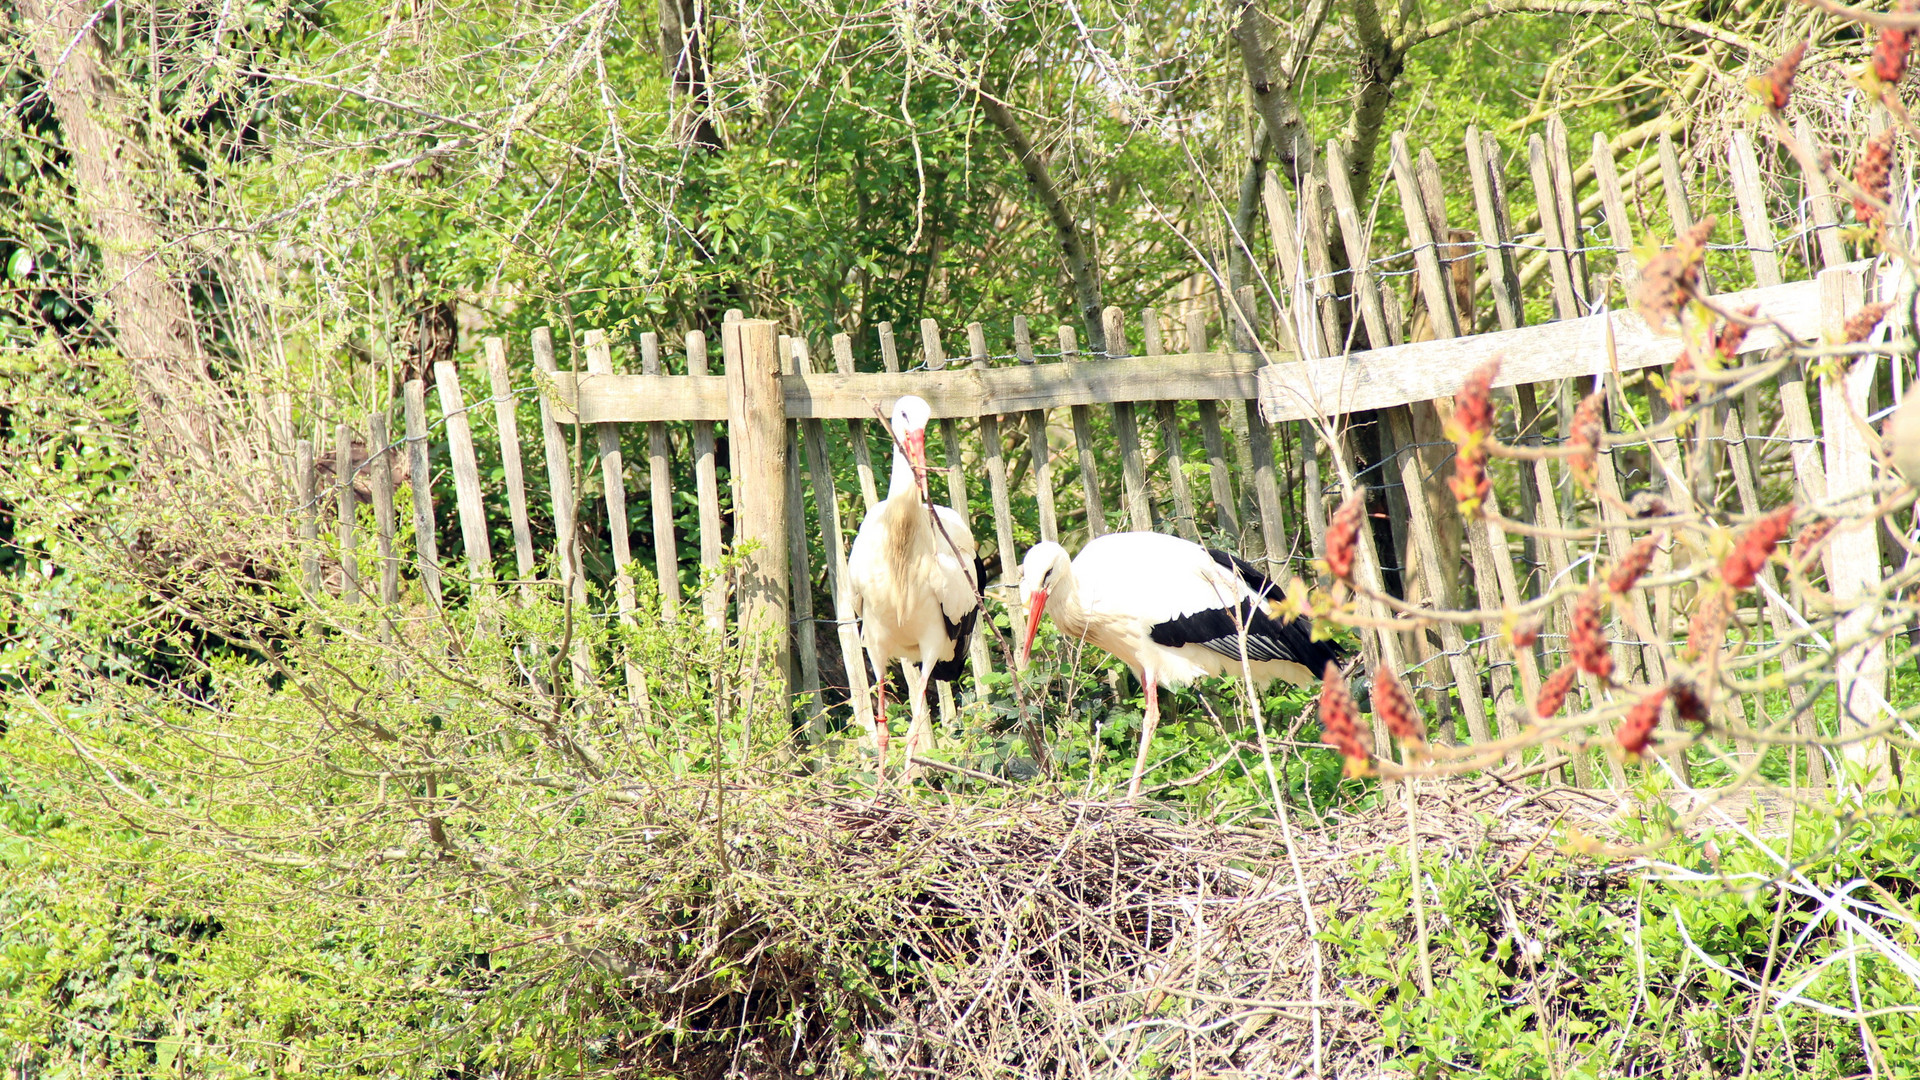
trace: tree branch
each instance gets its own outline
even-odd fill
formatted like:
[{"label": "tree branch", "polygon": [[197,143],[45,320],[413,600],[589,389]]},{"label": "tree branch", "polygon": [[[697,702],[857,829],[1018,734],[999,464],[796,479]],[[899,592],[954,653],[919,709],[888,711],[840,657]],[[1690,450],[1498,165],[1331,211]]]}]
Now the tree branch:
[{"label": "tree branch", "polygon": [[989,121],[1001,134],[1021,166],[1031,188],[1046,210],[1055,231],[1058,246],[1074,286],[1076,303],[1086,329],[1089,348],[1095,352],[1104,352],[1106,348],[1102,318],[1102,300],[1097,266],[1088,254],[1083,232],[1078,226],[1062,192],[1054,180],[1047,162],[1028,138],[1010,106],[982,90],[975,90]]},{"label": "tree branch", "polygon": [[1610,15],[1638,19],[1726,44],[1753,53],[1761,52],[1759,47],[1740,36],[1708,23],[1678,15],[1662,9],[1610,0],[1491,0],[1478,6],[1399,35],[1392,40],[1391,47],[1400,54],[1419,44],[1458,31],[1485,20],[1508,14]]},{"label": "tree branch", "polygon": [[[1299,178],[1311,170],[1313,163],[1313,141],[1292,91],[1292,84],[1297,72],[1287,70],[1276,77],[1270,66],[1266,41],[1260,25],[1266,20],[1251,0],[1241,0],[1232,33],[1241,53],[1255,107],[1265,127],[1275,163],[1283,168],[1297,187]],[[1257,178],[1253,189],[1258,192]]]}]

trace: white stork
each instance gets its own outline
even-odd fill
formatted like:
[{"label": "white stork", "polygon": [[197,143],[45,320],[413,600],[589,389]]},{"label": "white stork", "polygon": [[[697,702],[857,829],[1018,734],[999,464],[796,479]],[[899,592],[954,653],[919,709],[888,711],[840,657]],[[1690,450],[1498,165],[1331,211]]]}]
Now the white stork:
[{"label": "white stork", "polygon": [[964,670],[968,638],[978,618],[983,570],[967,520],[952,509],[923,502],[922,487],[926,474],[926,431],[931,411],[925,400],[911,395],[898,398],[890,421],[895,448],[888,497],[868,512],[853,542],[848,561],[853,610],[860,623],[861,638],[878,675],[878,705],[873,735],[884,774],[889,742],[885,710],[887,676],[893,659],[901,660],[908,682],[912,718],[907,735],[907,777],[915,774],[911,759],[931,746],[932,730],[926,696],[929,680],[954,681]]},{"label": "white stork", "polygon": [[1149,746],[1158,718],[1157,687],[1176,689],[1203,675],[1240,674],[1242,634],[1253,680],[1263,686],[1278,677],[1300,686],[1317,682],[1326,663],[1340,656],[1333,644],[1313,641],[1310,618],[1283,622],[1276,617],[1278,589],[1259,569],[1227,552],[1206,548],[1178,537],[1152,532],[1121,532],[1094,538],[1072,561],[1060,544],[1048,542],[1033,547],[1023,562],[1020,595],[1028,617],[1020,654],[1024,663],[1044,613],[1051,611],[1059,630],[1069,638],[1086,641],[1111,654],[1130,667],[1144,690],[1146,709],[1138,755],[1128,790],[1129,800],[1138,795]]}]

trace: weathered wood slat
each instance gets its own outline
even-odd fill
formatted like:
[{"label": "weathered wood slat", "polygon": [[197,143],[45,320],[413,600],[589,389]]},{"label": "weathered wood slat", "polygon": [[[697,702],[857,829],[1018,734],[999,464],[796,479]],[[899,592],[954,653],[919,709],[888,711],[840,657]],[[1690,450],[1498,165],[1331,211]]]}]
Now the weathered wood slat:
[{"label": "weathered wood slat", "polygon": [[[821,700],[817,629],[814,619],[812,572],[804,509],[805,503],[801,477],[800,421],[789,419],[785,423],[787,449],[785,475],[787,484],[789,516],[786,523],[791,577],[791,607],[795,650],[800,676],[798,693],[807,696],[816,737],[824,735],[825,712]],[[805,341],[782,334],[776,339],[783,376],[811,368]]]},{"label": "weathered wood slat", "polygon": [[[595,425],[595,432],[612,548],[616,605],[621,625],[634,625],[637,606],[636,592],[630,572],[631,559],[629,522],[624,485],[624,462],[617,424],[602,422]],[[623,658],[629,700],[644,718],[650,718],[650,690],[642,668],[627,654]],[[585,343],[590,374],[604,377],[612,373],[611,349],[603,330],[595,329],[586,332]]]},{"label": "weathered wood slat", "polygon": [[[1409,234],[1415,248],[1423,292],[1435,340],[1458,337],[1463,326],[1462,313],[1456,309],[1449,269],[1440,261],[1438,247],[1447,218],[1436,163],[1429,151],[1422,149],[1417,167],[1410,166],[1405,135],[1395,133],[1393,145],[1393,163]],[[1432,515],[1420,454],[1411,451],[1398,455],[1414,541],[1420,548],[1421,562],[1433,568],[1427,575],[1431,597],[1449,597],[1446,579],[1458,552],[1440,550],[1436,541],[1448,532]],[[1511,557],[1503,536],[1495,537],[1484,518],[1462,522],[1469,547],[1469,563],[1480,608],[1515,607],[1520,603],[1511,575]],[[1465,655],[1469,669],[1484,665],[1490,668],[1495,718],[1502,738],[1516,733],[1511,713],[1515,705],[1513,672],[1493,662],[1491,647],[1482,646]],[[1486,702],[1480,698],[1477,674],[1470,694],[1462,688],[1462,706],[1475,739],[1487,728]],[[1410,409],[1392,409],[1392,442],[1409,448],[1419,443]],[[1412,408],[1433,409],[1432,403],[1418,403]]]},{"label": "weathered wood slat", "polygon": [[[1456,394],[1468,373],[1488,355],[1501,355],[1503,364],[1494,385],[1498,387],[1575,378],[1608,368],[1601,320],[1612,319],[1621,372],[1671,363],[1680,348],[1676,337],[1655,335],[1636,314],[1622,311],[1454,340],[1416,343],[1342,357],[1275,365],[1259,372],[1261,412],[1271,421],[1305,418],[1318,412],[1333,415]],[[1720,297],[1722,302],[1742,306],[1757,303],[1798,337],[1810,339],[1818,335],[1818,290],[1812,282],[1796,282],[1769,288],[1745,290]],[[1771,328],[1757,328],[1742,342],[1741,353],[1759,352],[1782,343],[1779,334]]]},{"label": "weathered wood slat", "polygon": [[1616,261],[1616,275],[1622,296],[1631,300],[1639,282],[1639,269],[1633,254],[1632,228],[1609,141],[1603,133],[1595,132],[1590,158]]},{"label": "weathered wood slat", "polygon": [[352,459],[353,430],[349,424],[340,423],[336,425],[334,469],[337,516],[336,532],[341,568],[341,599],[349,605],[357,603],[360,598],[358,559],[356,553],[357,535],[357,512]]},{"label": "weathered wood slat", "polygon": [[[1253,464],[1252,479],[1261,526],[1258,556],[1266,561],[1265,571],[1272,577],[1285,580],[1285,561],[1294,538],[1285,534],[1270,424],[1262,418],[1255,403],[1245,405],[1248,425],[1247,441]],[[1233,324],[1240,334],[1260,325],[1253,286],[1241,288],[1236,299],[1238,312]],[[1258,341],[1249,337],[1240,342],[1247,352],[1259,354]],[[1323,524],[1312,538],[1313,550],[1319,550],[1324,532]],[[1317,501],[1317,483],[1308,486],[1309,503]]]},{"label": "weathered wood slat", "polygon": [[[1295,218],[1292,204],[1283,190],[1274,188],[1268,203],[1292,225],[1274,231],[1275,259],[1289,279],[1288,307],[1279,313],[1300,348],[1300,358],[1340,355],[1338,334],[1325,332],[1321,324],[1328,309],[1319,299],[1332,291],[1330,261],[1324,249],[1324,233],[1308,199],[1316,182],[1311,171],[1303,177],[1302,217]],[[1253,408],[1229,409],[1236,456],[1242,477],[1241,504],[1236,510],[1243,525],[1241,540],[1244,551],[1263,550],[1274,529],[1271,525],[1256,526],[1256,519],[1264,519],[1254,443],[1270,443],[1270,433],[1255,430],[1260,422]],[[1277,520],[1283,529],[1297,489],[1313,549],[1319,551],[1324,533],[1320,440],[1312,422],[1300,422],[1295,437],[1300,448],[1299,483],[1294,484],[1293,462],[1289,462],[1284,501],[1278,495],[1278,475],[1275,479],[1275,500],[1283,509]],[[1248,286],[1238,294],[1249,298],[1243,302],[1227,304],[1227,340],[1249,351],[1256,331]],[[1322,248],[1310,257],[1305,248],[1317,244]]]},{"label": "weathered wood slat", "polygon": [[390,433],[386,413],[377,411],[369,414],[368,421],[369,436],[373,457],[370,463],[372,500],[375,514],[377,551],[380,564],[380,581],[379,596],[382,603],[391,605],[398,601],[398,561],[395,557],[396,519],[391,466],[393,453],[390,443]]},{"label": "weathered wood slat", "polygon": [[483,343],[492,394],[499,448],[501,455],[519,578],[523,583],[519,593],[524,598],[531,598],[535,559],[524,484],[523,464],[517,426],[516,408],[504,341],[497,337],[487,337]]},{"label": "weathered wood slat", "polygon": [[416,554],[420,579],[430,601],[437,606],[443,603],[442,589],[431,486],[432,480],[430,446],[427,435],[424,382],[417,379],[407,381],[403,387],[405,437],[408,449]]},{"label": "weathered wood slat", "polygon": [[[1231,466],[1221,428],[1217,403],[1204,399],[1196,403],[1209,466],[1209,482],[1217,526],[1237,544],[1241,534],[1237,513]],[[1188,350],[1200,354],[1206,351],[1207,333],[1205,313],[1196,310],[1188,313],[1185,320]]]},{"label": "weathered wood slat", "polygon": [[[1872,636],[1870,630],[1886,614],[1881,597],[1884,587],[1876,520],[1871,514],[1875,440],[1865,418],[1871,413],[1871,397],[1881,361],[1875,354],[1859,357],[1841,378],[1821,380],[1820,401],[1828,496],[1840,503],[1832,509],[1853,518],[1836,525],[1824,556],[1827,581],[1836,610],[1845,612],[1834,632],[1835,642],[1858,642],[1835,658],[1839,709],[1837,735],[1851,735],[1882,722],[1888,674],[1885,636]],[[1862,278],[1850,267],[1820,271],[1818,277],[1824,330],[1837,337],[1844,322],[1863,302]],[[1879,783],[1888,782],[1888,746],[1884,738],[1846,744],[1841,751],[1847,763],[1879,771]]]},{"label": "weathered wood slat", "polygon": [[[696,492],[700,530],[701,564],[706,583],[702,598],[703,617],[710,628],[723,628],[728,600],[725,575],[718,572],[724,553],[724,537],[717,479],[715,434],[711,421],[692,421]],[[703,376],[708,369],[708,343],[704,333],[696,330],[685,335],[689,375]]]},{"label": "weathered wood slat", "polygon": [[[1165,465],[1174,502],[1174,526],[1181,535],[1196,542],[1200,539],[1197,514],[1185,472],[1185,455],[1178,414],[1178,401],[1160,401],[1155,407],[1166,450]],[[1159,313],[1156,309],[1146,308],[1142,315],[1144,353],[1149,357],[1164,355]]]},{"label": "weathered wood slat", "polygon": [[[1147,492],[1145,466],[1135,408],[1131,402],[1116,402],[1111,406],[1116,440],[1121,459],[1124,501],[1131,529],[1138,531],[1152,531],[1154,527],[1151,505]],[[1118,358],[1130,355],[1126,331],[1124,311],[1114,306],[1109,306],[1102,311],[1108,358]]]},{"label": "weathered wood slat", "polygon": [[[1150,361],[1142,356],[1110,360],[1082,360],[1062,342],[1070,363],[952,370],[936,381],[920,373],[870,373],[785,376],[781,380],[787,416],[798,419],[871,419],[876,405],[885,410],[901,394],[917,394],[928,401],[935,419],[945,419],[1128,402],[1167,400],[1245,400],[1254,397],[1257,358],[1242,353],[1177,354]],[[575,375],[563,372],[557,375],[559,417],[566,423],[633,423],[680,420],[725,420],[725,380],[718,376]]]},{"label": "weathered wood slat", "polygon": [[[1397,456],[1401,482],[1409,493],[1408,506],[1414,542],[1422,547],[1421,567],[1429,597],[1444,598],[1454,594],[1446,575],[1457,571],[1457,560],[1442,560],[1436,542],[1438,525],[1432,518],[1428,501],[1417,494],[1423,487],[1419,458],[1409,452]],[[1442,647],[1470,735],[1475,742],[1485,743],[1491,739],[1486,703],[1482,695],[1477,661],[1469,651],[1461,625],[1442,621],[1437,625]],[[1415,440],[1408,414],[1403,409],[1392,409],[1387,414],[1393,439],[1401,445],[1411,445]]]},{"label": "weathered wood slat", "polygon": [[[1012,509],[999,416],[987,413],[980,418],[980,433],[984,462],[988,475],[1002,583],[1017,584],[1019,560],[1014,538]],[[978,368],[987,367],[989,355],[984,326],[976,321],[967,326],[971,366]]]},{"label": "weathered wood slat", "polygon": [[[1039,530],[1042,541],[1058,542],[1058,525],[1051,469],[1051,457],[1046,410],[1035,409],[1024,414],[1028,438],[1028,449],[1034,479]],[[1024,366],[1036,363],[1028,321],[1024,315],[1015,315],[1013,321],[1015,355]]]},{"label": "weathered wood slat", "polygon": [[[1842,202],[1834,195],[1824,174],[1817,170],[1803,172],[1810,212],[1814,222],[1819,254],[1819,265],[1825,268],[1840,266],[1846,262],[1845,245],[1840,233],[1838,216]],[[1806,119],[1802,116],[1795,121],[1794,134],[1804,146],[1816,147]]]},{"label": "weathered wood slat", "polygon": [[[860,418],[849,418],[846,422],[860,489],[866,509],[871,510],[878,504],[879,498],[868,438],[867,422]],[[854,375],[856,371],[851,336],[845,333],[839,333],[832,336],[831,343],[837,374],[844,376]]]},{"label": "weathered wood slat", "polygon": [[[1097,456],[1093,443],[1090,402],[1061,401],[1070,407],[1080,473],[1087,538],[1092,539],[1108,532],[1100,485],[1100,474]],[[1059,365],[1037,365],[1031,368],[1002,370],[1050,374],[1059,372],[1070,378],[1085,378],[1093,364],[1137,364],[1132,360],[1087,362],[1080,359],[1075,332],[1071,326],[1061,325],[1056,329],[1063,363]],[[1027,404],[1026,408],[1049,408],[1057,406],[1049,402],[1045,404]]]},{"label": "weathered wood slat", "polygon": [[1472,188],[1485,251],[1498,325],[1503,329],[1513,330],[1526,323],[1519,275],[1513,259],[1511,222],[1505,206],[1505,195],[1500,172],[1501,151],[1495,137],[1469,126],[1466,147]]},{"label": "weathered wood slat", "polygon": [[766,646],[789,690],[794,684],[789,647],[789,604],[786,524],[790,511],[785,480],[787,443],[778,404],[780,362],[776,326],[768,320],[738,320],[723,323],[723,352],[727,365],[731,462],[735,486],[735,545],[755,548],[745,556],[739,587],[739,624],[741,635],[756,649]]},{"label": "weathered wood slat", "polygon": [[1728,149],[1729,165],[1749,256],[1755,272],[1755,285],[1765,286],[1783,283],[1783,279],[1764,196],[1759,163],[1750,138],[1745,130],[1736,127],[1730,134]]},{"label": "weathered wood slat", "polygon": [[1329,194],[1340,230],[1369,347],[1373,349],[1385,348],[1393,343],[1379,289],[1370,268],[1370,236],[1352,193],[1345,154],[1337,141],[1328,140],[1326,165]]},{"label": "weathered wood slat", "polygon": [[[564,600],[570,605],[570,624],[564,631],[569,647],[572,681],[577,692],[593,682],[589,641],[579,627],[586,614],[587,595],[580,552],[574,479],[568,439],[549,402],[550,394],[543,392],[539,395],[543,446],[554,524],[555,562]],[[550,330],[544,326],[533,329],[532,346],[537,378],[550,381],[558,370]]]},{"label": "weathered wood slat", "polygon": [[455,366],[450,360],[435,363],[436,388],[441,404],[456,488],[456,497],[468,570],[477,598],[484,592],[484,582],[493,576],[493,562],[484,509],[483,496],[471,426]]},{"label": "weathered wood slat", "polygon": [[1571,256],[1562,231],[1557,198],[1546,143],[1538,134],[1528,140],[1529,167],[1536,195],[1536,202],[1552,275],[1555,317],[1562,322],[1583,316],[1586,312],[1579,302],[1574,283]]},{"label": "weathered wood slat", "polygon": [[[671,447],[667,426],[663,421],[648,424],[650,487],[650,504],[657,583],[660,594],[662,617],[669,622],[677,618],[680,595],[676,535],[672,500]],[[641,338],[643,375],[658,376],[662,374],[658,335],[647,331]]]},{"label": "weathered wood slat", "polygon": [[1570,261],[1572,281],[1583,314],[1589,307],[1592,293],[1581,227],[1580,201],[1570,151],[1569,134],[1563,117],[1557,113],[1549,117],[1546,126],[1546,142],[1561,241]]},{"label": "weathered wood slat", "polygon": [[[828,588],[834,604],[836,632],[856,724],[871,737],[874,729],[873,699],[870,693],[866,660],[855,619],[850,584],[847,573],[847,546],[841,521],[824,421],[808,420],[803,422],[806,443],[807,465],[816,504],[816,513],[827,560],[825,566]],[[851,361],[850,339],[843,333],[832,338],[837,360],[845,344],[845,356]],[[811,370],[817,370],[818,366],[804,352],[795,359]]]}]

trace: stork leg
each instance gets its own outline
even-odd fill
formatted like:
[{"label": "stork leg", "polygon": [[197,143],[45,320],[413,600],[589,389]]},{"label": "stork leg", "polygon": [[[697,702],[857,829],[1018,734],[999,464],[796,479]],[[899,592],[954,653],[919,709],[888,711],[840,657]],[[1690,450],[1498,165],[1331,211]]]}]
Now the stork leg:
[{"label": "stork leg", "polygon": [[930,706],[927,697],[934,662],[919,665],[903,662],[903,668],[907,676],[911,698],[911,719],[906,738],[905,756],[907,760],[902,775],[907,780],[917,779],[924,770],[914,765],[912,759],[930,748],[932,740]]},{"label": "stork leg", "polygon": [[886,709],[886,692],[889,661],[877,653],[873,653],[873,662],[878,671],[876,706],[871,729],[868,733],[872,739],[877,753],[876,778],[884,780],[890,740]]},{"label": "stork leg", "polygon": [[1141,678],[1145,700],[1145,712],[1135,766],[1128,787],[1127,800],[1132,801],[1138,797],[1153,735],[1159,719],[1157,692],[1157,680],[1153,672],[1143,670]]}]

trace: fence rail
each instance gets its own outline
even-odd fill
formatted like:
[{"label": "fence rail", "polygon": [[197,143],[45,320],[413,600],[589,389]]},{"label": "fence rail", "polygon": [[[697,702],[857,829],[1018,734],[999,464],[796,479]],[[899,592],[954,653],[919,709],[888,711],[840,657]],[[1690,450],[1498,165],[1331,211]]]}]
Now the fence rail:
[{"label": "fence rail", "polygon": [[[534,375],[501,339],[485,340],[485,365],[518,581],[536,578],[546,548],[555,579],[578,606],[587,603],[584,507],[604,512],[616,617],[629,623],[655,604],[662,619],[680,619],[683,560],[711,568],[727,549],[754,548],[734,597],[717,578],[700,595],[700,618],[768,631],[791,626],[790,687],[815,699],[837,687],[864,717],[867,687],[844,581],[847,533],[880,495],[888,449],[872,419],[905,392],[932,404],[947,502],[973,520],[998,584],[1012,584],[1024,543],[1153,528],[1236,549],[1286,577],[1322,549],[1329,505],[1359,478],[1372,478],[1374,529],[1362,529],[1360,578],[1373,591],[1433,605],[1517,610],[1528,597],[1625,553],[1634,524],[1622,514],[1633,486],[1722,513],[1760,514],[1771,478],[1808,503],[1850,496],[1872,481],[1872,450],[1857,429],[1876,406],[1872,369],[1809,394],[1802,364],[1788,364],[1774,384],[1717,403],[1703,439],[1719,463],[1700,492],[1677,492],[1677,443],[1616,436],[1598,468],[1600,529],[1590,541],[1574,540],[1575,491],[1547,460],[1505,464],[1491,499],[1520,502],[1487,519],[1459,520],[1439,478],[1453,444],[1440,434],[1448,396],[1487,358],[1504,359],[1497,385],[1512,388],[1502,436],[1522,442],[1565,438],[1580,378],[1597,377],[1614,415],[1665,420],[1666,399],[1627,377],[1674,362],[1680,346],[1629,312],[1605,309],[1636,284],[1632,247],[1664,210],[1671,235],[1694,223],[1678,150],[1665,135],[1623,180],[1602,137],[1591,148],[1595,192],[1583,199],[1557,121],[1524,155],[1540,223],[1520,267],[1497,143],[1470,130],[1466,144],[1475,235],[1451,228],[1435,157],[1393,137],[1390,164],[1410,240],[1410,277],[1376,251],[1335,145],[1294,196],[1270,175],[1265,193],[1275,283],[1263,306],[1251,286],[1219,298],[1229,349],[1213,348],[1205,311],[1104,313],[1105,354],[1083,352],[1072,327],[1057,328],[1057,349],[1037,350],[1026,318],[1012,319],[1010,351],[996,352],[977,322],[954,353],[932,319],[919,325],[919,365],[906,372],[892,325],[873,328],[882,371],[856,371],[854,339],[838,333],[823,353],[767,321],[730,318],[722,328],[722,372],[712,375],[704,333],[684,335],[685,374],[667,374],[658,335],[641,335],[637,371],[616,374],[611,344],[600,330],[583,335],[585,371],[561,370],[550,334],[537,330],[529,344]],[[1693,147],[1695,167],[1726,163],[1716,202],[1732,202],[1743,237],[1753,286],[1718,297],[1730,307],[1755,305],[1794,338],[1830,337],[1863,295],[1869,263],[1847,262],[1832,195],[1816,176],[1770,201],[1754,144],[1738,133],[1724,147]],[[1556,613],[1537,647],[1503,659],[1490,647],[1497,634],[1442,620],[1427,632],[1367,635],[1368,661],[1408,673],[1443,724],[1459,713],[1476,741],[1515,734],[1567,629]],[[464,403],[457,370],[436,371],[466,569],[478,599],[496,572],[472,428],[487,402]],[[435,534],[425,388],[408,383],[404,411],[419,582],[436,604],[450,587]],[[1689,597],[1668,591],[1632,597],[1614,648],[1623,666],[1659,682]],[[340,590],[351,600],[372,589],[358,575],[377,560],[380,601],[396,599],[392,484],[374,485],[379,554],[358,543],[351,498],[339,499]],[[552,536],[535,536],[516,426],[514,383],[538,385]],[[1860,595],[1884,558],[1871,535],[1833,546],[1826,573],[1837,596]],[[1619,760],[1572,752],[1563,761],[1578,783],[1626,782]],[[1846,677],[1884,696],[1884,649],[1849,657]],[[587,425],[600,492],[573,472],[568,425]],[[699,555],[682,560],[674,507],[692,496]],[[1784,246],[1769,231],[1782,201],[1814,224]],[[315,514],[314,446],[296,447],[302,504]],[[630,569],[650,561],[660,595],[643,606]],[[977,673],[997,663],[988,619],[970,657]],[[1772,326],[1754,329],[1740,347],[1748,355],[1785,342]],[[335,476],[352,473],[351,431],[338,425]],[[376,462],[390,458],[384,413],[369,420]],[[644,673],[625,662],[629,699],[647,708]],[[1787,639],[1787,614],[1770,606],[1752,617]],[[1820,754],[1802,751],[1799,775],[1818,782],[1826,768]],[[732,490],[718,481],[723,423]],[[1483,296],[1496,330],[1474,335]],[[590,657],[575,650],[574,678],[592,678]],[[307,559],[308,586],[320,588],[318,559]],[[1333,242],[1360,273],[1336,269]],[[1501,521],[1528,523],[1526,535],[1507,536]],[[1526,326],[1529,305],[1554,319]],[[1819,280],[1785,280],[1821,265]]]}]

